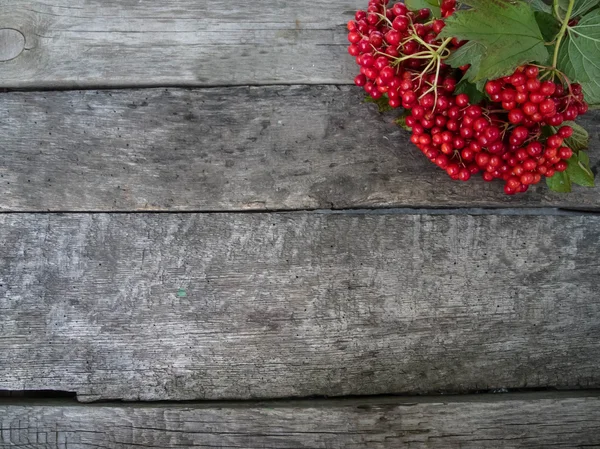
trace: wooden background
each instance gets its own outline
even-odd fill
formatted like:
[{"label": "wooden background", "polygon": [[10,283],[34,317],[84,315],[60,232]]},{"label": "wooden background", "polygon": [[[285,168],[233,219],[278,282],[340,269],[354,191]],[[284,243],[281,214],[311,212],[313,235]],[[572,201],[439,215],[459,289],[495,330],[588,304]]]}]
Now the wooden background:
[{"label": "wooden background", "polygon": [[[0,0],[0,165],[0,447],[71,448],[182,447],[279,448],[600,448],[600,262],[600,189],[576,188],[571,195],[553,194],[543,184],[518,197],[506,197],[498,183],[452,182],[408,143],[408,134],[392,124],[393,114],[380,114],[351,83],[355,62],[346,53],[345,24],[367,0],[320,1],[254,0],[239,4],[214,0],[52,0]],[[600,168],[599,113],[591,112],[580,121],[591,133],[593,170]],[[57,397],[50,392],[71,392],[77,400]]]}]

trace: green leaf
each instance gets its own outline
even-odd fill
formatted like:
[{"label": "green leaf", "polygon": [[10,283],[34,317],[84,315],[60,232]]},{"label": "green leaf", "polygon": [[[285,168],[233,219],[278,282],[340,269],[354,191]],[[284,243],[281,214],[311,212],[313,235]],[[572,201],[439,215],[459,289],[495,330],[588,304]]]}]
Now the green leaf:
[{"label": "green leaf", "polygon": [[544,42],[544,38],[536,21],[533,10],[529,4],[523,1],[497,0],[466,0],[462,2],[471,5],[472,9],[458,11],[446,19],[446,25],[441,33],[441,37],[456,37],[463,40],[473,41],[485,46],[486,50],[481,59],[481,64],[475,80],[500,77],[512,73],[517,66],[534,61],[544,63],[549,59],[549,54]]},{"label": "green leaf", "polygon": [[407,116],[411,113],[409,110],[405,110],[401,116],[397,119],[394,122],[403,129],[409,131],[413,130],[406,124],[406,120]]},{"label": "green leaf", "polygon": [[433,16],[440,19],[441,15],[440,4],[438,0],[405,0],[405,4],[409,10],[416,11],[420,9],[427,8],[431,10]]},{"label": "green leaf", "polygon": [[455,95],[462,94],[467,94],[472,104],[477,104],[486,98],[483,92],[484,83],[480,82],[476,84],[470,82],[464,77],[457,85],[454,92]]},{"label": "green leaf", "polygon": [[594,10],[581,19],[577,26],[567,28],[567,35],[563,42],[559,51],[558,68],[568,76],[571,81],[581,83],[586,101],[592,106],[600,105],[600,10]]},{"label": "green leaf", "polygon": [[557,172],[550,178],[546,178],[547,186],[553,191],[562,193],[566,193],[571,192],[572,184],[571,186],[571,181],[569,177],[566,172]]},{"label": "green leaf", "polygon": [[[583,150],[587,149],[589,146],[589,142],[590,138],[588,132],[582,127],[576,123],[572,121],[565,121],[561,126],[569,126],[573,129],[573,133],[571,137],[567,139],[563,143],[576,153]],[[558,128],[553,128],[556,132]]]},{"label": "green leaf", "polygon": [[186,297],[187,295],[187,293],[185,289],[181,288],[179,290],[178,288],[177,296],[180,297]]},{"label": "green leaf", "polygon": [[587,153],[583,151],[580,151],[578,155],[579,156],[579,160],[588,168],[589,168],[591,172],[590,163],[589,157]]},{"label": "green leaf", "polygon": [[480,68],[481,59],[486,51],[486,47],[474,41],[470,41],[451,54],[445,61],[445,63],[455,68],[470,64],[471,66],[464,75],[463,77],[470,81],[474,81]]},{"label": "green leaf", "polygon": [[551,6],[546,4],[541,0],[526,0],[531,6],[535,11],[541,11],[545,13],[551,13],[552,11]]},{"label": "green leaf", "polygon": [[560,31],[561,25],[559,21],[552,15],[541,11],[535,11],[535,18],[538,25],[546,42],[552,42]]},{"label": "green leaf", "polygon": [[379,112],[382,113],[387,112],[393,110],[393,108],[389,105],[389,101],[387,95],[384,95],[378,99],[375,99],[370,96],[365,97],[365,102],[368,103],[373,103],[377,105],[378,107]]},{"label": "green leaf", "polygon": [[[586,187],[594,187],[594,175],[589,166],[589,159],[584,152],[580,152],[579,155],[575,154],[568,160],[568,167],[566,172],[571,181],[572,182],[578,185]],[[582,160],[582,155],[585,155]]]},{"label": "green leaf", "polygon": [[[582,16],[593,8],[600,4],[600,0],[575,0],[573,9],[571,14],[571,18]],[[569,4],[569,0],[558,0],[558,5],[559,13],[561,20],[565,17],[568,9]]]}]

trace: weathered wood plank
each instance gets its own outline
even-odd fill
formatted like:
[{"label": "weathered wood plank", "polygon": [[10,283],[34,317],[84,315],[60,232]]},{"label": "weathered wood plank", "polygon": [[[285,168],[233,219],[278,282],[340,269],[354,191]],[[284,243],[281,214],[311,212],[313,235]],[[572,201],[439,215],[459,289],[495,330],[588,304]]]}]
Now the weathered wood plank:
[{"label": "weathered wood plank", "polygon": [[506,395],[510,397],[489,398],[465,397],[458,401],[454,398],[410,399],[345,400],[271,403],[192,405],[110,405],[104,406],[60,405],[4,405],[0,402],[0,448],[27,447],[54,449],[73,447],[80,449],[107,447],[114,449],[136,447],[185,448],[233,448],[256,449],[272,448],[283,449],[317,448],[340,449],[467,449],[600,448],[600,400],[596,395],[573,397],[565,395],[549,398],[544,395]]},{"label": "weathered wood plank", "polygon": [[108,399],[144,400],[219,399],[463,391],[497,388],[600,386],[600,298],[598,294],[600,215],[446,215],[289,213],[285,214],[1,214],[0,224],[0,389],[75,391],[81,400]]},{"label": "weathered wood plank", "polygon": [[365,3],[359,0],[345,0],[333,2],[322,0],[307,0],[302,2],[254,0],[242,3],[233,3],[220,0],[153,0],[141,2],[137,0],[116,0],[111,2],[92,0],[54,0],[50,3],[39,0],[0,0],[0,29],[14,29],[20,31],[26,38],[25,52],[7,62],[0,62],[0,87],[17,88],[80,88],[112,86],[199,86],[261,84],[350,83],[355,71],[353,58],[348,55],[345,24]]},{"label": "weathered wood plank", "polygon": [[[473,180],[469,183],[453,182],[410,144],[407,133],[391,123],[391,118],[380,116],[373,105],[362,104],[363,95],[354,87],[293,87],[223,88],[193,90],[163,89],[128,91],[9,93],[0,96],[0,184],[2,189],[0,211],[102,211],[155,210],[172,211],[398,207],[510,206],[523,207],[551,206],[598,209],[600,205],[600,188],[591,189],[579,188],[571,195],[551,194],[544,184],[520,197],[506,197],[500,184]],[[598,139],[600,113],[591,113],[582,122],[593,134],[591,159],[600,165]]]}]

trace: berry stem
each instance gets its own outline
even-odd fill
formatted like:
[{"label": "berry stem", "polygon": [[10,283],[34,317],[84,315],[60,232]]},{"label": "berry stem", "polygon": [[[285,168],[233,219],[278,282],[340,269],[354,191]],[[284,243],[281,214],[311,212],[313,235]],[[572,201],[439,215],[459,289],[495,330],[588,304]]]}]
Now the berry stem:
[{"label": "berry stem", "polygon": [[[552,67],[555,68],[557,67],[558,56],[561,44],[562,41],[567,30],[569,21],[574,7],[575,0],[569,0],[569,5],[567,11],[557,38],[556,43],[554,54]],[[559,19],[558,12],[558,0],[554,0],[555,13]]]},{"label": "berry stem", "polygon": [[452,40],[452,38],[447,38],[446,40],[442,42],[442,43],[438,49],[436,53],[438,53],[438,55],[441,55],[441,53],[447,46]]}]

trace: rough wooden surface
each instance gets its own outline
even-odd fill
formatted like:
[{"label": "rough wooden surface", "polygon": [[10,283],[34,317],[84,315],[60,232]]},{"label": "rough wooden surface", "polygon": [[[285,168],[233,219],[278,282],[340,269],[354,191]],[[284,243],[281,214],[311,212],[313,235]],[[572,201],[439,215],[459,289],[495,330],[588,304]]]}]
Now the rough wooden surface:
[{"label": "rough wooden surface", "polygon": [[[374,105],[362,104],[363,96],[357,88],[284,86],[280,87],[200,89],[196,90],[164,89],[112,91],[7,93],[0,96],[0,149],[2,156],[0,167],[0,211],[53,211],[176,210],[183,211],[390,207],[398,206],[435,207],[553,206],[598,209],[600,205],[599,189],[577,188],[573,195],[552,194],[544,184],[524,195],[512,198],[504,194],[501,183],[485,183],[480,179],[468,183],[454,182],[430,162],[409,142],[407,133],[391,123],[393,116],[380,116]],[[591,160],[599,164],[598,136],[600,113],[591,113],[581,121],[592,133]]]},{"label": "rough wooden surface", "polygon": [[595,215],[446,215],[289,213],[285,214],[0,214],[0,390],[61,390],[78,392],[80,400],[109,399],[144,400],[219,399],[428,392],[527,387],[600,387],[600,297],[598,293],[600,217]]},{"label": "rough wooden surface", "polygon": [[0,87],[61,87],[146,86],[183,85],[192,86],[258,84],[350,83],[355,73],[353,58],[347,54],[346,23],[365,4],[360,0],[343,0],[334,2],[322,0],[290,1],[252,0],[239,4],[217,0],[117,0],[109,1],[87,0],[54,0],[50,2],[35,0],[0,0],[0,28],[18,29],[26,38],[26,51],[10,62],[0,64]]},{"label": "rough wooden surface", "polygon": [[0,448],[18,447],[54,449],[75,448],[79,449],[104,448],[117,449],[135,447],[190,448],[298,449],[302,448],[353,449],[487,449],[600,448],[600,399],[596,396],[582,397],[531,395],[502,397],[433,398],[429,403],[419,399],[388,399],[267,403],[197,405],[114,405],[100,406],[54,405],[4,405],[0,401]]}]

